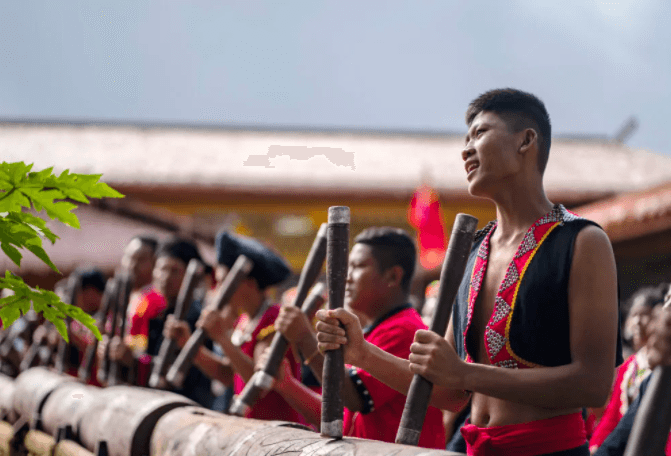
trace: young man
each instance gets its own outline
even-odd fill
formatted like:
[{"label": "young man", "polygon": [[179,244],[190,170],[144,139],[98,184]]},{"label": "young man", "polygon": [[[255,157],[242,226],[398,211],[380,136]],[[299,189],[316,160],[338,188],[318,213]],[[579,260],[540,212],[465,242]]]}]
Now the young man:
[{"label": "young man", "polygon": [[121,262],[121,267],[132,274],[134,278],[133,288],[133,292],[137,292],[142,290],[147,287],[151,286],[153,270],[156,259],[156,252],[158,245],[157,240],[150,236],[135,236],[130,241],[124,250]]},{"label": "young man", "polygon": [[[190,259],[201,259],[197,246],[188,240],[176,238],[170,238],[160,244],[157,250],[152,282],[153,288],[140,301],[135,309],[128,317],[128,333],[124,336],[123,343],[117,335],[110,343],[110,359],[119,360],[125,365],[136,369],[136,384],[143,386],[147,384],[152,358],[157,355],[163,340],[163,332],[166,319],[174,312],[176,301]],[[176,392],[192,399],[205,407],[210,407],[213,399],[210,389],[210,382],[198,369],[192,368],[187,375],[183,388]],[[201,311],[201,302],[193,301],[186,315],[186,325],[194,328]],[[206,344],[211,347],[212,343],[208,340]]]},{"label": "young man", "polygon": [[406,393],[413,374],[420,374],[434,383],[432,405],[455,412],[472,393],[470,422],[462,430],[470,454],[513,454],[517,455],[562,454],[588,455],[581,407],[599,407],[607,400],[615,365],[621,363],[619,336],[616,270],[612,247],[605,233],[598,226],[569,212],[560,205],[553,205],[545,195],[542,179],[549,155],[551,134],[550,121],[542,101],[530,94],[510,89],[488,91],[470,103],[466,116],[468,131],[462,153],[470,195],[491,199],[496,205],[498,219],[477,234],[445,338],[428,331],[417,331],[409,361],[385,353],[364,340],[359,319],[345,310],[319,311],[318,336],[322,352],[344,345],[346,361],[359,366],[397,390]]},{"label": "young man", "polygon": [[598,424],[589,440],[590,452],[594,452],[617,426],[629,407],[636,399],[639,394],[640,386],[651,373],[648,362],[647,343],[654,325],[654,316],[656,309],[660,309],[664,301],[664,294],[668,288],[668,284],[663,284],[658,287],[645,287],[637,290],[630,299],[631,305],[625,328],[629,327],[632,339],[632,343],[635,353],[628,357],[619,367],[616,372],[615,379],[609,401]]},{"label": "young man", "polygon": [[[367,229],[355,238],[355,243],[350,253],[345,296],[345,308],[357,315],[363,327],[362,337],[370,344],[392,356],[407,360],[415,332],[426,328],[417,312],[408,303],[408,294],[416,260],[415,246],[409,235],[401,229],[384,227]],[[379,381],[365,369],[350,367],[347,372],[343,396],[345,407],[343,435],[393,442],[405,402],[405,396]],[[284,306],[276,323],[277,329],[293,343],[303,355],[318,380],[322,381],[323,356],[317,351],[317,342],[307,318],[296,308]],[[317,394],[284,375],[274,386],[286,399],[314,424],[319,425],[321,400]],[[430,407],[424,425],[420,446],[431,448],[445,448],[445,433],[440,410]]]},{"label": "young man", "polygon": [[[79,291],[76,295],[76,306],[80,308],[88,314],[94,316],[100,309],[106,280],[102,272],[96,268],[91,268],[87,269],[77,270],[72,274],[77,274],[80,279],[80,287]],[[70,349],[69,360],[71,360],[68,367],[70,375],[77,376],[77,370],[83,359],[87,346],[94,343],[94,337],[92,333],[79,322],[73,319],[70,323],[69,345]],[[94,375],[89,381],[89,384],[100,386]]]},{"label": "young man", "polygon": [[[211,307],[205,308],[197,324],[219,345],[224,353],[218,354],[202,347],[193,362],[205,375],[222,383],[226,386],[233,386],[235,394],[239,394],[252,376],[255,363],[266,348],[270,345],[275,329],[273,325],[280,307],[271,303],[267,295],[267,289],[285,280],[291,273],[285,261],[269,249],[253,239],[221,231],[216,238],[217,265],[215,271],[217,283],[221,284],[240,254],[253,260],[254,265],[249,275],[240,285],[223,311],[219,312]],[[302,422],[303,418],[295,411],[275,392],[270,392],[253,406],[246,417],[261,419]],[[166,336],[173,338],[183,347],[190,335],[189,328],[171,318],[166,325]],[[293,376],[299,375],[298,363],[289,355]]]},{"label": "young man", "polygon": [[[671,366],[671,308],[671,287],[668,287],[664,299],[664,307],[656,306],[649,326],[646,330],[647,335],[646,346],[649,369],[653,370],[659,365]],[[593,456],[622,456],[628,443],[635,419],[647,390],[649,384],[652,379],[652,375],[648,375],[637,387],[637,396],[628,407],[616,426],[601,445],[593,451]],[[671,438],[667,437],[667,441],[664,452],[665,456],[671,456]]]}]

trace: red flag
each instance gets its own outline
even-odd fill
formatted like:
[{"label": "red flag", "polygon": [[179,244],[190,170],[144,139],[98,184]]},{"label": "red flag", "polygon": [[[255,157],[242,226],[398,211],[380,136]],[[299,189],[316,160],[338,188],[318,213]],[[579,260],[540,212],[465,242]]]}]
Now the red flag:
[{"label": "red flag", "polygon": [[436,192],[429,186],[424,185],[417,189],[412,199],[408,213],[408,218],[411,225],[417,229],[418,233],[418,241],[420,264],[426,269],[432,269],[439,266],[443,261],[447,245],[444,226],[441,215],[439,198]]}]

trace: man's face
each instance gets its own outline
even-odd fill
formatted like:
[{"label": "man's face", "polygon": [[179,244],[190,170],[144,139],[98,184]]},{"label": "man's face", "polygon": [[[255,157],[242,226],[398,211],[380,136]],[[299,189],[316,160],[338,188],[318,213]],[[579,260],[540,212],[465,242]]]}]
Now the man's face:
[{"label": "man's face", "polygon": [[177,297],[183,279],[186,271],[186,266],[184,262],[178,258],[167,256],[162,256],[157,259],[153,272],[153,284],[162,295],[167,299],[173,299]]},{"label": "man's face", "polygon": [[[244,306],[246,298],[245,287],[249,285],[248,281],[254,279],[248,278],[240,284],[233,295],[231,296],[230,300],[227,304],[234,308],[238,314],[244,311]],[[230,271],[228,267],[224,265],[218,264],[215,268],[215,276],[216,286],[220,287],[223,282]]]},{"label": "man's face", "polygon": [[102,298],[102,293],[98,289],[93,286],[87,286],[80,291],[77,295],[76,305],[87,313],[90,314],[97,312],[100,307]]},{"label": "man's face", "polygon": [[649,334],[650,324],[652,321],[652,308],[645,304],[645,296],[640,296],[633,304],[625,324],[626,328],[631,336],[633,345],[636,350],[640,349],[647,341]]},{"label": "man's face", "polygon": [[462,153],[462,157],[465,163],[465,169],[469,192],[475,196],[490,197],[505,187],[507,182],[521,169],[521,156],[517,153],[521,145],[522,133],[514,133],[510,131],[508,126],[501,116],[489,111],[482,111],[473,119],[465,139],[466,144]]},{"label": "man's face", "polygon": [[384,280],[384,275],[380,273],[377,261],[372,254],[372,247],[364,244],[356,243],[352,249],[349,256],[348,271],[346,282],[345,295],[345,307],[355,312],[360,312],[372,317],[377,313],[376,309],[381,307],[380,300],[383,299],[388,289],[388,282]]},{"label": "man's face", "polygon": [[151,282],[152,278],[152,273],[154,266],[154,256],[150,247],[144,244],[138,239],[133,239],[127,246],[121,261],[122,268],[127,271],[133,274],[135,281],[135,287],[139,288]]}]

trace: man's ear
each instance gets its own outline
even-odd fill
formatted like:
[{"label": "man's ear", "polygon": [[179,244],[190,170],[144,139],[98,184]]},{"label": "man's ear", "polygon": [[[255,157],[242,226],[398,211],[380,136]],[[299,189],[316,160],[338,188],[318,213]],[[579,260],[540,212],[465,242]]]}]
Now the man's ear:
[{"label": "man's ear", "polygon": [[531,128],[526,128],[523,132],[522,141],[518,149],[520,153],[525,154],[527,153],[529,149],[533,147],[537,147],[538,135],[535,129]]},{"label": "man's ear", "polygon": [[387,270],[386,274],[388,277],[388,283],[387,281],[389,287],[398,286],[400,287],[403,278],[404,272],[403,268],[399,265],[395,265]]}]

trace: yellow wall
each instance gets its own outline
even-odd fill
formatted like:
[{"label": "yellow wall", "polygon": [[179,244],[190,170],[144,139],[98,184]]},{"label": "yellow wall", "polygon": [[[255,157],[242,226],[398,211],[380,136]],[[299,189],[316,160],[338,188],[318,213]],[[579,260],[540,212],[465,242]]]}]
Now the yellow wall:
[{"label": "yellow wall", "polygon": [[[299,271],[302,267],[319,225],[327,221],[328,206],[337,205],[349,206],[351,211],[350,239],[369,226],[393,226],[403,228],[414,234],[415,232],[407,220],[407,212],[410,201],[392,200],[325,201],[321,204],[311,201],[303,203],[295,201],[263,201],[247,198],[245,201],[229,201],[224,202],[210,201],[176,203],[163,201],[153,201],[152,204],[180,215],[192,217],[194,223],[214,223],[218,220],[227,220],[236,232],[257,238],[271,245],[287,258],[295,270]],[[482,227],[496,216],[492,203],[482,200],[463,200],[444,202],[441,206],[447,236],[449,236],[454,218],[458,212],[468,213],[478,218]],[[303,217],[309,221],[310,228],[308,232],[293,236],[281,235],[276,228],[277,221],[286,216]]]}]

